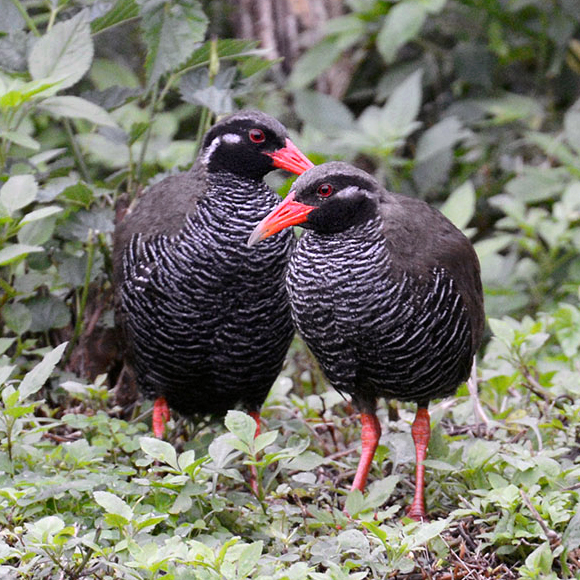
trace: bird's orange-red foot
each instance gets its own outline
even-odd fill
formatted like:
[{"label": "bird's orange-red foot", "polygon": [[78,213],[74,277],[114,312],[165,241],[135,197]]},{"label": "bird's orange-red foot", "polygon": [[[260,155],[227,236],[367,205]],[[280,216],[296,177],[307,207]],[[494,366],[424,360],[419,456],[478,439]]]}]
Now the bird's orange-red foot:
[{"label": "bird's orange-red foot", "polygon": [[354,480],[350,491],[357,489],[364,492],[368,475],[376,449],[378,445],[381,434],[381,425],[375,413],[361,413],[361,419],[362,427],[361,436],[362,448],[361,455]]},{"label": "bird's orange-red foot", "polygon": [[416,454],[416,482],[415,495],[412,503],[407,513],[409,517],[417,521],[423,521],[427,520],[424,501],[424,486],[425,468],[423,462],[427,456],[427,450],[430,438],[430,417],[426,407],[419,407],[417,411],[415,419],[412,426],[412,435],[415,446]]},{"label": "bird's orange-red foot", "polygon": [[163,438],[165,430],[166,423],[170,420],[171,416],[169,407],[165,398],[161,396],[156,399],[154,403],[153,410],[152,426],[155,437],[159,438]]}]

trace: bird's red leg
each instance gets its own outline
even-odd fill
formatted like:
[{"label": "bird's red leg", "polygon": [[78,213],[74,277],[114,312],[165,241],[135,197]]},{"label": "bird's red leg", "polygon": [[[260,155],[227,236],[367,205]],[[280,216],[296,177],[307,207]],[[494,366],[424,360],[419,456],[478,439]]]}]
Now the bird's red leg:
[{"label": "bird's red leg", "polygon": [[155,437],[159,438],[163,438],[165,428],[165,424],[171,419],[170,411],[166,399],[161,396],[154,401],[152,424]]},{"label": "bird's red leg", "polygon": [[380,423],[375,413],[361,413],[362,433],[361,431],[362,450],[356,474],[353,483],[351,487],[351,491],[357,489],[363,492],[365,488],[368,475],[372,462],[381,434],[381,428]]},{"label": "bird's red leg", "polygon": [[412,426],[412,435],[415,446],[416,454],[416,485],[414,498],[407,515],[414,520],[419,521],[427,519],[424,501],[424,484],[425,468],[423,462],[427,456],[427,450],[430,438],[430,417],[426,407],[419,407],[417,411],[415,419]]},{"label": "bird's red leg", "polygon": [[[258,480],[258,475],[256,466],[252,465],[250,468],[251,472],[250,484],[255,495],[258,495],[259,491]],[[250,411],[249,414],[256,422],[256,429],[255,433],[254,438],[256,438],[260,435],[261,431],[261,424],[260,415],[259,411]]]}]

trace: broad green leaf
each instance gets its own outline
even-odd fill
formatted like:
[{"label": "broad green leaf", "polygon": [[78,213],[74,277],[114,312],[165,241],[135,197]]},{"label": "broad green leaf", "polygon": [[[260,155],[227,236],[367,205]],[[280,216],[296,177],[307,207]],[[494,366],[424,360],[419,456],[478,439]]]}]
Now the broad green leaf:
[{"label": "broad green leaf", "polygon": [[20,221],[20,225],[47,218],[48,217],[63,212],[62,208],[58,206],[48,206],[35,210],[25,215]]},{"label": "broad green leaf", "polygon": [[114,494],[106,491],[95,491],[93,494],[95,500],[107,513],[119,516],[124,519],[126,523],[130,522],[133,518],[133,511],[126,502]]},{"label": "broad green leaf", "polygon": [[440,207],[440,211],[459,229],[464,229],[469,223],[475,214],[476,200],[476,195],[474,187],[471,181],[467,181],[456,189],[448,198],[444,204]]},{"label": "broad green leaf", "polygon": [[252,573],[258,562],[262,554],[263,548],[263,541],[259,540],[250,544],[243,549],[239,556],[237,565],[238,573],[238,578],[246,578]]},{"label": "broad green leaf", "polygon": [[45,544],[52,543],[52,537],[62,531],[65,527],[64,521],[58,516],[53,516],[51,515],[37,520],[32,523],[25,523],[25,527],[27,528],[27,534],[29,541]]},{"label": "broad green leaf", "polygon": [[47,243],[54,232],[56,221],[56,217],[53,212],[51,215],[32,220],[22,225],[19,230],[17,236],[18,242],[22,244],[41,245]]},{"label": "broad green leaf", "polygon": [[0,250],[0,266],[6,265],[15,262],[31,253],[39,252],[43,252],[44,248],[37,246],[32,246],[21,244],[9,244]]},{"label": "broad green leaf", "polygon": [[54,96],[44,100],[37,106],[41,109],[57,117],[74,118],[85,119],[98,125],[113,127],[117,127],[116,123],[106,110],[91,102],[76,96]]},{"label": "broad green leaf", "polygon": [[91,37],[87,11],[82,11],[70,19],[56,24],[42,37],[35,43],[30,53],[28,61],[30,74],[34,80],[50,78],[59,79],[61,88],[71,87],[81,79],[89,69],[93,58],[93,45]]},{"label": "broad green leaf", "polygon": [[248,445],[253,442],[256,430],[256,423],[252,417],[243,412],[235,410],[229,410],[225,418],[225,425],[228,430],[239,438],[243,442]]},{"label": "broad green leaf", "polygon": [[53,371],[56,365],[60,360],[68,343],[66,342],[61,344],[44,355],[43,360],[39,363],[30,371],[25,375],[18,389],[20,402],[41,389]]},{"label": "broad green leaf", "polygon": [[45,332],[57,328],[65,328],[70,322],[71,314],[69,309],[60,297],[54,295],[37,296],[27,302],[27,305],[30,310],[32,317],[32,321],[30,330],[34,332]]},{"label": "broad green leaf", "polygon": [[40,143],[25,133],[17,131],[0,131],[0,137],[5,140],[22,147],[35,151],[40,149]]},{"label": "broad green leaf", "polygon": [[364,509],[365,505],[364,497],[361,491],[357,489],[355,489],[348,494],[346,499],[345,506],[345,510],[351,517],[355,517],[359,512]]},{"label": "broad green leaf", "polygon": [[2,315],[5,323],[8,328],[18,335],[20,335],[29,330],[32,322],[32,314],[25,304],[18,302],[13,302],[5,305],[2,310]]},{"label": "broad green leaf", "polygon": [[415,157],[416,162],[422,162],[429,158],[438,154],[443,151],[452,149],[458,142],[468,137],[472,133],[465,129],[457,117],[446,117],[425,131],[421,136],[418,142]]},{"label": "broad green leaf", "polygon": [[10,365],[6,366],[0,367],[0,386],[3,386],[10,377],[12,373],[16,367],[15,365]]},{"label": "broad green leaf", "polygon": [[169,443],[156,438],[148,437],[141,437],[139,440],[141,448],[146,454],[157,460],[167,464],[177,470],[180,469],[175,448]]},{"label": "broad green leaf", "polygon": [[421,29],[427,17],[427,8],[420,2],[416,0],[403,0],[392,7],[386,17],[382,27],[377,36],[377,49],[384,59],[388,64],[392,63],[397,55],[398,51],[403,45],[417,36]]},{"label": "broad green leaf", "polygon": [[295,64],[288,80],[287,87],[294,90],[305,88],[309,85],[336,62],[342,53],[356,43],[364,32],[364,23],[358,20],[358,25],[354,26],[348,33],[328,36],[311,48],[299,58]]},{"label": "broad green leaf", "polygon": [[139,14],[137,3],[133,0],[119,0],[111,4],[112,5],[111,9],[104,15],[95,19],[91,23],[91,29],[94,35],[105,30],[124,23],[130,20],[137,18]]},{"label": "broad green leaf", "polygon": [[389,126],[395,135],[407,136],[416,126],[415,121],[419,113],[422,99],[422,81],[423,71],[420,69],[413,73],[394,90],[382,112],[383,122]]},{"label": "broad green leaf", "polygon": [[24,19],[17,7],[16,3],[12,2],[9,0],[0,0],[0,13],[2,16],[0,19],[0,33],[6,33],[23,30],[26,24]]},{"label": "broad green leaf", "polygon": [[138,0],[147,49],[146,66],[149,87],[156,83],[162,75],[175,69],[187,61],[198,45],[205,37],[208,21],[198,0],[183,0],[179,2],[159,2],[155,0]]},{"label": "broad green leaf", "polygon": [[515,338],[515,332],[511,325],[507,322],[499,319],[489,318],[488,323],[495,337],[508,346],[508,347],[512,345]]},{"label": "broad green leaf", "polygon": [[577,104],[576,108],[570,109],[566,114],[564,118],[564,129],[567,142],[574,148],[576,152],[580,155],[580,111]]},{"label": "broad green leaf", "polygon": [[319,130],[329,135],[333,135],[344,130],[354,130],[354,116],[350,110],[340,101],[328,95],[316,91],[306,90],[296,91],[294,95],[296,112],[302,120],[310,124]]},{"label": "broad green leaf", "polygon": [[35,178],[29,174],[24,175],[17,175],[10,177],[2,187],[0,191],[0,202],[4,208],[8,211],[9,215],[13,215],[18,210],[28,205],[36,199],[38,188]]},{"label": "broad green leaf", "polygon": [[254,441],[255,452],[260,452],[268,446],[274,443],[278,435],[278,430],[274,431],[270,431],[261,434],[256,437]]}]

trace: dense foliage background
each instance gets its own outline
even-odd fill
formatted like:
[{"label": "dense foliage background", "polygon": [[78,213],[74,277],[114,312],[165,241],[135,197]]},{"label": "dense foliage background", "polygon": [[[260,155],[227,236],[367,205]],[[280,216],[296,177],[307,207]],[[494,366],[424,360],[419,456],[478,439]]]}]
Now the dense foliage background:
[{"label": "dense foliage background", "polygon": [[[293,19],[295,51],[281,62],[256,41],[235,38],[249,2],[183,0],[0,0],[0,303],[3,331],[0,344],[0,579],[150,579],[155,578],[333,580],[372,578],[580,578],[580,307],[580,2],[576,0],[364,0],[254,3],[276,23],[276,10]],[[429,523],[418,524],[403,517],[412,494],[413,449],[410,433],[413,405],[382,405],[379,415],[385,428],[366,495],[347,490],[358,459],[360,429],[351,407],[327,385],[298,339],[264,409],[265,432],[254,442],[252,420],[239,411],[211,423],[171,423],[170,443],[150,438],[149,402],[136,403],[119,376],[121,361],[113,327],[110,251],[115,214],[157,175],[191,165],[201,136],[216,116],[243,107],[260,108],[292,128],[294,140],[316,163],[341,158],[371,171],[390,188],[434,202],[472,238],[481,260],[489,327],[478,370],[479,408],[463,386],[456,397],[432,405],[434,431],[427,463]],[[248,464],[257,464],[261,488],[256,498],[247,487]],[[315,28],[310,17],[321,13],[334,16]],[[289,186],[282,175],[269,179],[282,192]],[[259,37],[279,38],[268,28]]]}]

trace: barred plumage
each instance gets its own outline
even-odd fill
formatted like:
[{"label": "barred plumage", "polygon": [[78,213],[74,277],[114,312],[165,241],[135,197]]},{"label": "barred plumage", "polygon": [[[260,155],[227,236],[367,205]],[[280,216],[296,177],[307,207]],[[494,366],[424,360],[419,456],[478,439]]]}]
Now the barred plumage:
[{"label": "barred plumage", "polygon": [[301,224],[305,229],[289,265],[287,284],[295,324],[333,386],[350,395],[362,413],[363,431],[363,451],[352,488],[363,490],[381,431],[375,412],[377,398],[382,397],[416,402],[419,407],[412,431],[417,453],[416,494],[408,515],[418,520],[425,517],[423,494],[424,469],[422,462],[425,457],[430,431],[427,405],[431,399],[450,395],[469,375],[473,358],[482,338],[484,323],[483,297],[477,257],[469,240],[438,211],[421,201],[386,191],[368,174],[344,163],[333,162],[313,168],[297,179],[287,199],[258,225],[249,240],[254,243],[290,225]]},{"label": "barred plumage", "polygon": [[248,249],[246,242],[253,226],[280,200],[263,181],[264,175],[279,166],[299,173],[312,165],[289,140],[284,127],[269,116],[256,112],[243,112],[227,118],[214,126],[206,136],[197,162],[189,172],[164,179],[151,188],[117,228],[115,239],[114,265],[118,312],[126,341],[129,361],[141,389],[147,397],[163,397],[171,407],[183,415],[222,414],[239,404],[256,413],[281,369],[293,332],[284,274],[294,243],[291,231],[261,248]]}]

